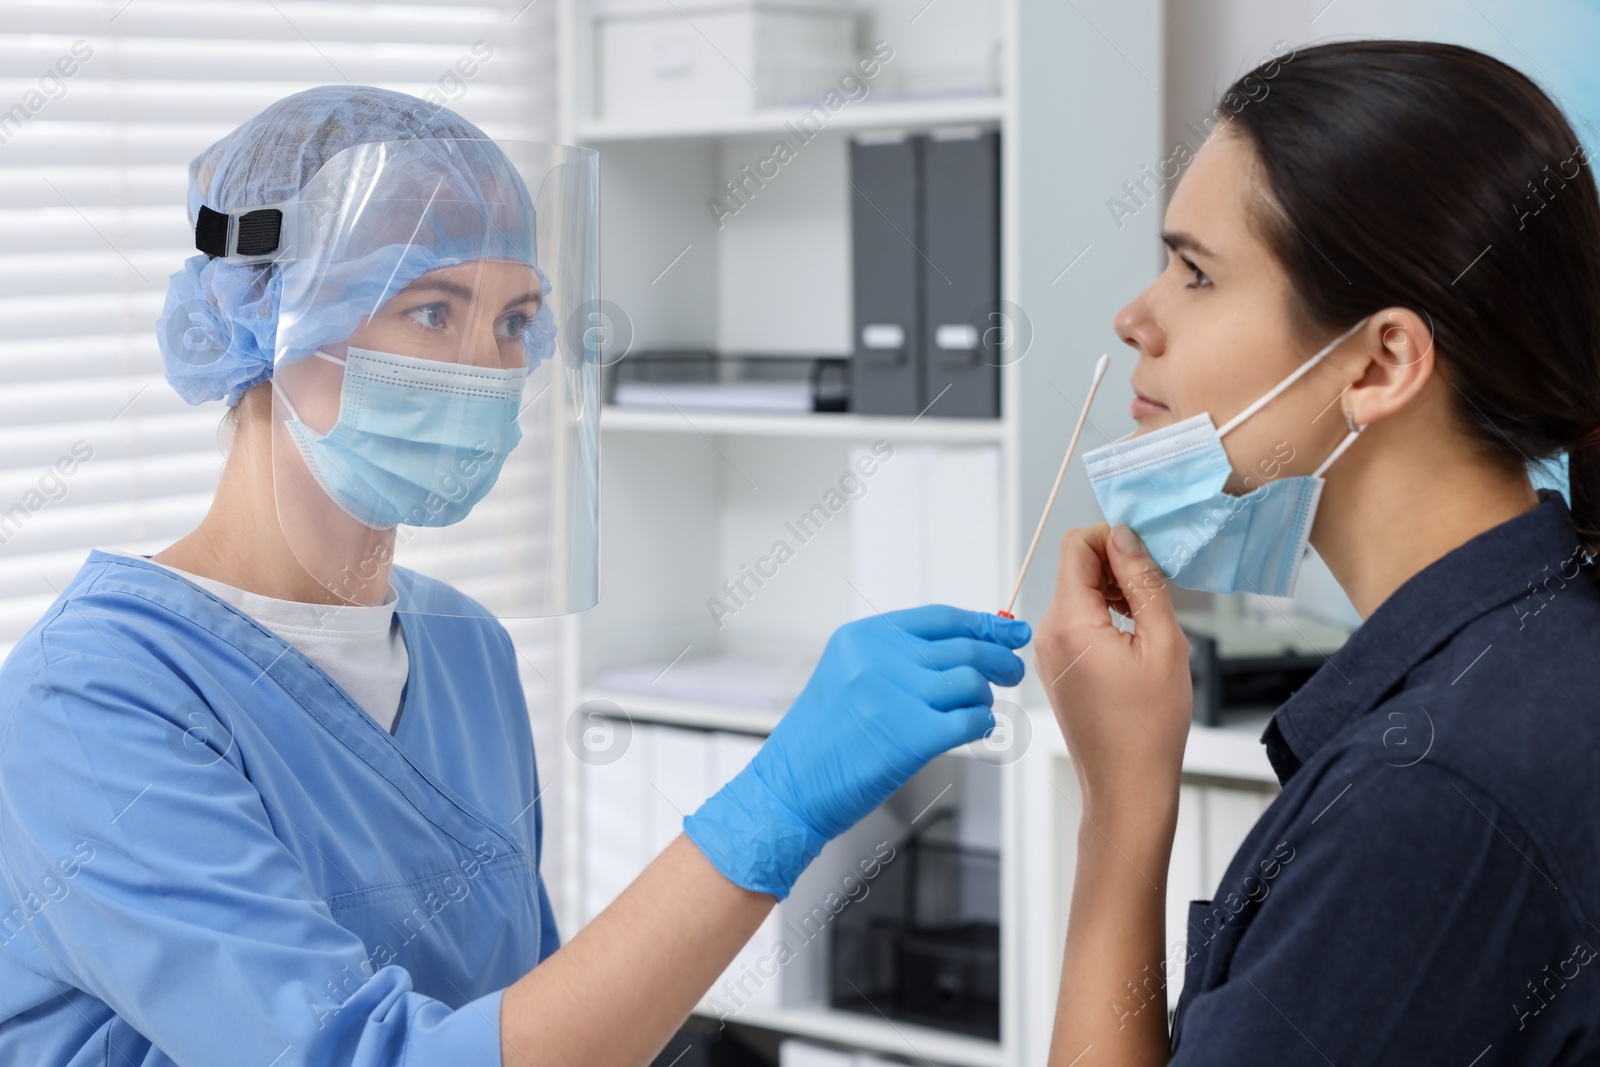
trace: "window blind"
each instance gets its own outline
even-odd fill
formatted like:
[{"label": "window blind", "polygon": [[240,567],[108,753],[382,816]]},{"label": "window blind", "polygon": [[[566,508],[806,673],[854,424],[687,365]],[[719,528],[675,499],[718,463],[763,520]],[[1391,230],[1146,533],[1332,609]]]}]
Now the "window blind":
[{"label": "window blind", "polygon": [[[165,382],[154,328],[170,276],[195,249],[184,203],[189,159],[275,99],[316,85],[349,82],[400,90],[452,107],[494,137],[546,141],[556,137],[555,14],[551,0],[468,3],[336,0],[63,0],[24,4],[0,0],[0,655],[5,655],[64,588],[93,546],[155,553],[194,528],[208,508],[224,462],[217,435],[223,405],[188,406]],[[399,560],[488,603],[532,576],[518,570],[531,555],[517,511],[537,494],[493,493],[469,533],[426,531],[400,549]],[[511,624],[545,768],[557,766],[559,624],[543,620]]]}]

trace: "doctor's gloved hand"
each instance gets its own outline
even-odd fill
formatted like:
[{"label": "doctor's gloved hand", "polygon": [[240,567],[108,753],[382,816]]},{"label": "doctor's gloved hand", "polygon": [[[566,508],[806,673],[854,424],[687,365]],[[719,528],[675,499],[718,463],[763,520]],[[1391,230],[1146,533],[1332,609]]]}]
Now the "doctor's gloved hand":
[{"label": "doctor's gloved hand", "polygon": [[860,619],[835,630],[807,685],[748,766],[684,822],[685,832],[725,877],[746,888],[785,898],[795,880],[826,842],[861,820],[936,755],[982,737],[993,726],[991,682],[1007,687],[1020,683],[1025,665],[1014,652],[1032,637],[1027,622],[940,605],[932,605]]}]

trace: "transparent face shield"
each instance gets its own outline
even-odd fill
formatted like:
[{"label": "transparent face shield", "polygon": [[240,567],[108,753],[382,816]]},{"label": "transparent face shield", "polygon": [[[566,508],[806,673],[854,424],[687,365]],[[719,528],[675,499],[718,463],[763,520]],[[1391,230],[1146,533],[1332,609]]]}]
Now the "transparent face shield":
[{"label": "transparent face shield", "polygon": [[[277,262],[282,283],[272,386],[272,456],[278,520],[294,557],[317,582],[347,603],[390,603],[392,566],[400,565],[447,583],[499,618],[534,617],[581,611],[596,604],[598,585],[598,365],[590,334],[575,326],[598,299],[598,165],[594,151],[549,145],[483,140],[418,139],[356,145],[330,158],[293,202],[201,217],[232,260]],[[470,612],[449,589],[420,581],[412,585],[410,611],[457,615]]]}]

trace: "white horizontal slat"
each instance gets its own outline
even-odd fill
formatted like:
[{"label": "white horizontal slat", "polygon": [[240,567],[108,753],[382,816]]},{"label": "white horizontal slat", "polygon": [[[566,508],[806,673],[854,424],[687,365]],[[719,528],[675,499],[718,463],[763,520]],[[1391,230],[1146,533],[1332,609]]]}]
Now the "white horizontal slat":
[{"label": "white horizontal slat", "polygon": [[[104,299],[122,289],[143,290],[158,287],[164,293],[168,277],[179,269],[186,257],[197,254],[193,249],[180,247],[175,242],[191,232],[180,214],[176,225],[169,220],[162,233],[166,247],[146,249],[131,248],[128,242],[121,242],[122,255],[105,243],[85,251],[51,250],[52,235],[42,233],[40,243],[46,246],[32,252],[0,254],[0,300],[15,301],[19,310],[25,310],[38,294],[69,296],[81,303],[95,299]],[[60,322],[52,332],[60,337]]]},{"label": "white horizontal slat", "polygon": [[319,41],[363,41],[376,37],[387,40],[424,42],[502,24],[509,17],[504,8],[493,4],[391,3],[380,4],[279,0],[270,5],[240,0],[216,0],[206,3],[139,0],[119,12],[120,4],[91,0],[53,0],[49,4],[13,2],[0,3],[0,23],[7,33],[67,40],[108,33],[134,38],[189,38],[200,41],[231,37],[304,41],[303,35]]},{"label": "white horizontal slat", "polygon": [[[0,139],[7,161],[21,166],[110,167],[122,160],[141,167],[180,164],[186,167],[189,161],[271,101],[263,101],[261,106],[242,108],[236,120],[203,125],[167,126],[151,123],[141,125],[136,136],[120,142],[107,136],[108,125],[96,130],[102,124],[55,122],[36,119],[7,140]],[[553,140],[553,101],[544,101],[531,114],[523,103],[503,108],[503,115],[472,108],[470,119],[488,136],[502,140]],[[294,91],[328,83],[338,79],[309,79],[285,88]],[[183,186],[180,182],[177,202],[181,207]],[[539,126],[530,125],[530,119],[542,122]],[[476,102],[476,89],[468,96]]]},{"label": "white horizontal slat", "polygon": [[53,44],[85,38],[113,38],[124,46],[154,40],[198,40],[228,54],[243,43],[261,40],[286,40],[328,42],[379,40],[424,43],[500,26],[509,18],[505,6],[446,3],[327,3],[322,0],[277,0],[269,5],[248,0],[213,0],[209,2],[142,0],[125,6],[105,0],[53,0],[49,3],[21,3],[12,0],[0,4],[0,22],[7,36]]},{"label": "white horizontal slat", "polygon": [[62,423],[100,429],[115,421],[119,423],[133,413],[133,421],[160,413],[187,410],[187,406],[164,381],[148,377],[130,378],[84,378],[7,384],[0,392],[0,427],[45,426]]},{"label": "white horizontal slat", "polygon": [[[162,364],[152,331],[150,336],[114,333],[100,335],[77,333],[52,337],[8,338],[0,334],[0,388],[16,383],[56,380],[68,376],[77,379],[113,376],[153,376],[161,374]],[[5,424],[0,422],[0,433],[4,432]]]},{"label": "white horizontal slat", "polygon": [[127,288],[120,293],[70,294],[26,298],[0,298],[0,335],[9,340],[61,337],[65,332],[101,334],[119,332],[149,334],[153,338],[155,324],[163,305],[167,274],[150,269],[148,263],[142,279],[133,275]]},{"label": "white horizontal slat", "polygon": [[221,453],[217,441],[221,405],[210,405],[198,408],[187,408],[162,418],[85,421],[44,428],[0,429],[0,457],[4,458],[6,472],[41,472],[71,450],[73,443],[83,441],[93,450],[94,462],[102,463],[177,455]]},{"label": "white horizontal slat", "polygon": [[[343,83],[345,76],[357,84],[372,84],[422,97],[431,90],[443,98],[471,95],[475,119],[490,115],[509,116],[513,108],[528,106],[528,93],[519,90],[512,75],[531,61],[529,54],[487,42],[473,52],[472,43],[443,45],[409,58],[406,70],[388,64],[379,78],[360,78],[361,66],[351,68],[335,59],[344,77],[302,44],[302,54],[320,62],[320,69],[290,73],[272,57],[262,57],[262,80],[230,84],[207,90],[205,100],[196,102],[194,81],[139,82],[130,87],[121,78],[97,77],[93,60],[69,81],[65,91],[51,87],[46,103],[22,127],[29,130],[50,123],[71,127],[66,133],[92,133],[95,126],[126,123],[133,127],[173,127],[175,117],[198,130],[226,132],[240,120],[281,98],[314,85]],[[30,66],[25,60],[0,68],[9,76],[0,78],[0,99],[7,107],[38,86],[40,74],[27,74],[36,65],[40,71],[55,59],[53,55]],[[472,72],[471,77],[446,78],[450,70]],[[0,131],[7,134],[18,128],[14,121]]]},{"label": "white horizontal slat", "polygon": [[[173,270],[185,255],[190,255],[193,231],[181,203],[158,207],[129,207],[98,204],[85,197],[73,198],[41,178],[42,203],[34,207],[0,211],[0,254],[9,257],[21,255],[48,256],[75,253],[127,269],[131,266],[147,276],[154,273],[165,279],[162,268],[171,262]],[[149,251],[153,247],[161,253],[163,262],[153,262]],[[184,186],[176,186],[180,195]]]},{"label": "white horizontal slat", "polygon": [[[128,124],[81,122],[72,123],[50,120],[49,104],[13,134],[8,126],[3,146],[7,163],[21,166],[70,165],[114,166],[123,161],[137,165],[180,162],[184,164],[261,108],[247,108],[236,120],[211,123],[156,123]],[[324,79],[309,79],[300,83],[299,89],[323,83]]]},{"label": "white horizontal slat", "polygon": [[[167,209],[184,209],[182,195],[187,183],[187,159],[155,164],[109,163],[101,166],[53,164],[23,165],[8,158],[7,165],[0,167],[0,208],[10,211],[58,205],[64,202],[101,205],[158,206]],[[42,116],[33,121],[33,128],[42,127],[48,120]]]},{"label": "white horizontal slat", "polygon": [[[119,254],[94,231],[82,230],[99,248],[74,255],[83,265],[83,274],[61,269],[58,261],[44,260],[40,274],[59,279],[60,286],[46,286],[34,280],[22,283],[22,293],[12,289],[0,297],[0,303],[9,305],[0,311],[0,339],[57,338],[64,333],[111,333],[132,325],[153,330],[166,295],[166,282],[182,263],[182,257],[168,249],[155,253]],[[132,314],[141,317],[138,323],[128,323],[123,316]]]},{"label": "white horizontal slat", "polygon": [[[301,37],[255,40],[242,37],[219,49],[213,39],[103,37],[89,33],[79,45],[73,37],[37,38],[24,45],[15,37],[0,36],[0,64],[10,77],[34,75],[35,81],[59,70],[72,70],[65,94],[48,78],[41,91],[48,97],[70,98],[77,83],[116,78],[145,82],[187,82],[192,88],[246,80],[308,85],[345,83],[377,84],[395,81],[432,84],[465,55],[467,61],[458,71],[471,71],[471,82],[507,81],[519,49],[508,44],[492,24],[450,28],[426,44],[326,40],[310,42]],[[472,60],[484,57],[480,68],[475,69]]]},{"label": "white horizontal slat", "polygon": [[45,507],[35,513],[0,549],[0,554],[18,555],[73,546],[91,547],[106,544],[117,544],[135,538],[166,537],[175,540],[192,530],[210,505],[212,493],[207,492],[185,497],[153,497],[142,500],[91,506],[57,508]]},{"label": "white horizontal slat", "polygon": [[211,492],[216,486],[222,464],[220,455],[208,456],[198,451],[157,458],[141,456],[134,459],[108,460],[80,439],[76,453],[63,452],[63,462],[34,470],[20,469],[0,472],[0,542],[4,541],[14,508],[48,507],[53,510],[126,502],[135,503],[157,496]]}]

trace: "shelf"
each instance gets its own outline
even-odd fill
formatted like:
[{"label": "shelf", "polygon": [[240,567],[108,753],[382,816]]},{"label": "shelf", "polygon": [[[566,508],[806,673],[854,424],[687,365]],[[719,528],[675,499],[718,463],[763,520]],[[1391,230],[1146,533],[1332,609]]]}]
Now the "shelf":
[{"label": "shelf", "polygon": [[[728,1023],[748,1025],[792,1035],[836,1042],[874,1051],[901,1055],[919,1063],[948,1064],[954,1067],[1002,1067],[1006,1060],[1002,1046],[994,1042],[906,1022],[820,1008],[761,1008],[747,1006],[725,1018]],[[723,1019],[719,1013],[697,1010],[696,1014],[709,1019]]]},{"label": "shelf", "polygon": [[[797,122],[810,108],[788,107],[763,109],[747,114],[658,121],[596,119],[576,124],[576,140],[581,144],[627,141],[731,137],[785,132],[787,124]],[[906,101],[891,101],[858,106],[849,104],[831,116],[821,130],[907,129],[919,130],[942,126],[998,123],[1006,110],[1004,96],[974,96]]]},{"label": "shelf", "polygon": [[1192,724],[1184,757],[1184,773],[1266,783],[1277,787],[1279,783],[1259,738],[1270,716],[1267,711],[1259,715],[1214,727]]},{"label": "shelf", "polygon": [[[1279,781],[1258,739],[1270,715],[1264,713],[1258,717],[1243,718],[1219,727],[1191,724],[1182,767],[1184,774],[1277,786]],[[1029,707],[1031,731],[1034,745],[1044,741],[1053,755],[1063,759],[1067,757],[1066,747],[1048,706]]]},{"label": "shelf", "polygon": [[835,413],[788,414],[738,413],[688,410],[679,411],[623,408],[607,405],[601,408],[601,431],[756,436],[864,440],[884,439],[945,443],[1002,441],[1006,432],[1003,419],[945,419],[926,416],[916,418]]},{"label": "shelf", "polygon": [[[1278,781],[1258,737],[1270,716],[1265,713],[1217,727],[1192,724],[1184,757],[1183,771],[1187,774],[1277,785]],[[603,700],[617,705],[629,715],[629,720],[712,730],[727,730],[762,735],[770,733],[784,714],[783,710],[722,705],[592,687],[583,691],[582,701]],[[1048,708],[1029,711],[1035,740],[1042,732],[1051,746],[1064,756],[1065,749]],[[952,755],[968,754],[966,746],[950,751]]]},{"label": "shelf", "polygon": [[668,697],[652,696],[628,691],[589,688],[582,693],[583,702],[602,700],[616,705],[627,713],[630,720],[716,730],[728,730],[764,735],[770,733],[785,711],[694,702]]},{"label": "shelf", "polygon": [[[702,729],[741,732],[764,736],[773,730],[787,709],[756,708],[717,704],[591,687],[584,690],[581,697],[583,703],[600,700],[615,704],[627,714],[630,722],[642,722]],[[964,745],[948,751],[947,756],[972,757],[970,748]]]}]

